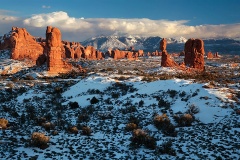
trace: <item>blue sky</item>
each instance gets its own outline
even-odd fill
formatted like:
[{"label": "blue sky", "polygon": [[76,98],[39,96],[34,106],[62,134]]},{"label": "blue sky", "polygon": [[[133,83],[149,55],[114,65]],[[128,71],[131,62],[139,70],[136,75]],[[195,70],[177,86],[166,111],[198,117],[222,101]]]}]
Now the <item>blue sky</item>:
[{"label": "blue sky", "polygon": [[12,1],[2,0],[0,8],[0,25],[1,27],[0,36],[11,29],[11,25],[27,28],[32,35],[39,36],[44,36],[44,31],[47,25],[51,25],[60,28],[63,33],[63,37],[68,40],[83,40],[90,37],[104,34],[109,35],[118,32],[135,35],[151,36],[174,37],[184,36],[188,38],[194,36],[199,38],[220,37],[240,37],[240,0],[153,0],[64,0],[10,0]]}]

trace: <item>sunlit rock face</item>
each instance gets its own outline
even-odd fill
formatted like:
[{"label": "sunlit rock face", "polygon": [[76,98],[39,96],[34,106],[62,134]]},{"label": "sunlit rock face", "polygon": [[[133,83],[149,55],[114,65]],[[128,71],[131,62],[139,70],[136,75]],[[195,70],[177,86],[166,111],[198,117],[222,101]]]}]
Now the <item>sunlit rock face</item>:
[{"label": "sunlit rock face", "polygon": [[[0,42],[0,50],[6,49],[10,49],[11,51],[11,58],[15,60],[20,60],[27,59],[31,60],[35,63],[44,63],[44,59],[46,58],[43,51],[44,51],[44,46],[40,45],[35,39],[34,37],[29,34],[25,28],[12,27],[12,29],[8,34],[4,35],[1,41]],[[41,57],[41,61],[38,62],[39,57]]]},{"label": "sunlit rock face", "polygon": [[65,50],[62,44],[61,39],[61,33],[59,29],[54,27],[48,26],[46,30],[46,43],[47,57],[47,61],[48,71],[51,73],[64,73],[69,72],[72,68],[72,66],[64,61],[63,60],[62,58],[64,54],[65,56]]},{"label": "sunlit rock face", "polygon": [[185,44],[184,50],[185,52],[185,56],[184,61],[185,65],[199,70],[204,70],[204,52],[205,54],[204,48],[204,44],[203,40],[199,39],[188,39],[188,40]]}]

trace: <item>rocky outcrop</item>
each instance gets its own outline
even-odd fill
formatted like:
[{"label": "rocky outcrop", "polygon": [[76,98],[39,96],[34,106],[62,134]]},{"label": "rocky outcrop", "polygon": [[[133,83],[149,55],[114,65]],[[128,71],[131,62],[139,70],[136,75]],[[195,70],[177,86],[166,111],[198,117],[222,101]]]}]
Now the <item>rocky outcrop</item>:
[{"label": "rocky outcrop", "polygon": [[213,56],[212,52],[208,52],[207,57],[207,59],[213,59],[214,56]]},{"label": "rocky outcrop", "polygon": [[184,49],[185,55],[184,62],[186,66],[194,68],[200,70],[204,71],[204,44],[203,40],[199,39],[187,39],[189,40],[185,43],[185,47]]},{"label": "rocky outcrop", "polygon": [[82,58],[84,58],[90,60],[99,60],[104,58],[103,53],[97,50],[92,46],[87,46],[83,48],[82,49],[83,54],[82,52]]},{"label": "rocky outcrop", "polygon": [[72,66],[64,61],[63,60],[62,58],[65,53],[65,50],[62,44],[61,37],[61,33],[59,29],[54,27],[48,26],[46,30],[46,41],[47,59],[47,64],[49,73],[53,73],[55,74],[60,73],[64,73],[69,72],[72,68]]},{"label": "rocky outcrop", "polygon": [[[34,37],[29,34],[26,30],[25,28],[12,27],[12,30],[10,31],[8,35],[5,35],[0,43],[0,50],[6,49],[10,49],[12,53],[11,56],[12,59],[18,60],[29,59],[33,61],[35,63],[41,65],[43,62],[44,64],[44,59],[46,58],[43,51],[44,51],[44,47],[37,42]],[[41,61],[38,61],[39,57],[41,57],[40,60]]]},{"label": "rocky outcrop", "polygon": [[167,41],[164,37],[160,42],[160,49],[162,52],[161,66],[164,67],[177,67],[178,65],[171,57],[167,52],[166,48],[167,46]]}]

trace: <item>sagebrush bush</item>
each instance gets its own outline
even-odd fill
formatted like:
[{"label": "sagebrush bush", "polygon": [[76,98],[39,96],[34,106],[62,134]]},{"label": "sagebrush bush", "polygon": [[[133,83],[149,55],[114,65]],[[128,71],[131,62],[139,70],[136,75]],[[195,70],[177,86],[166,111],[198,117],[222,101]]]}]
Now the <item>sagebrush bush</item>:
[{"label": "sagebrush bush", "polygon": [[0,128],[5,129],[6,129],[8,124],[8,120],[4,119],[5,118],[0,118]]},{"label": "sagebrush bush", "polygon": [[177,134],[175,131],[175,126],[172,124],[171,123],[167,115],[165,114],[161,115],[156,115],[154,118],[154,123],[155,127],[162,131],[165,135],[174,136],[178,135]]},{"label": "sagebrush bush", "polygon": [[134,123],[128,123],[125,128],[127,132],[128,131],[132,131],[136,129],[137,129],[137,125]]},{"label": "sagebrush bush", "polygon": [[175,115],[174,118],[176,122],[177,122],[179,126],[191,126],[191,125],[194,120],[192,115],[190,114],[184,114],[182,115]]},{"label": "sagebrush bush", "polygon": [[131,141],[133,145],[141,146],[143,145],[147,148],[151,149],[155,149],[156,147],[156,139],[150,136],[144,131],[141,129],[135,129],[137,130],[133,130],[132,137],[131,136]]},{"label": "sagebrush bush", "polygon": [[94,96],[90,101],[91,104],[95,104],[99,102],[99,100]]},{"label": "sagebrush bush", "polygon": [[90,136],[92,132],[91,128],[87,126],[83,126],[82,129],[82,134],[85,135]]},{"label": "sagebrush bush", "polygon": [[69,105],[71,109],[75,109],[80,107],[79,106],[78,102],[69,102]]},{"label": "sagebrush bush", "polygon": [[193,104],[191,105],[190,105],[187,111],[187,113],[191,114],[191,115],[199,113],[200,110],[199,107]]},{"label": "sagebrush bush", "polygon": [[170,141],[166,142],[164,142],[161,146],[159,150],[160,153],[163,154],[168,154],[174,156],[176,156],[176,152],[172,147],[172,142]]},{"label": "sagebrush bush", "polygon": [[167,127],[170,123],[170,121],[167,115],[165,114],[161,115],[156,115],[154,118],[154,126],[155,124],[156,128],[161,129],[163,129]]},{"label": "sagebrush bush", "polygon": [[69,126],[68,131],[73,134],[78,134],[78,128],[75,126],[71,126],[73,127],[70,127]]},{"label": "sagebrush bush", "polygon": [[34,132],[31,137],[31,144],[36,147],[38,147],[42,149],[47,148],[48,145],[46,144],[50,141],[50,137],[47,136],[46,137],[44,133],[36,132]]}]

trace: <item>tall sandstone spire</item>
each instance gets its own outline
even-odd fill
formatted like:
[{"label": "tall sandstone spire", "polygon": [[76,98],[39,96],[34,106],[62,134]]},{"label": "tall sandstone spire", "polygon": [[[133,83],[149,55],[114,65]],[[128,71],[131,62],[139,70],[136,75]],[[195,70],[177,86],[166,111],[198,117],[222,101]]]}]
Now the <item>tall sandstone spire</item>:
[{"label": "tall sandstone spire", "polygon": [[54,27],[48,26],[46,30],[46,43],[47,57],[47,61],[48,71],[51,73],[64,73],[69,72],[72,68],[72,66],[64,61],[63,62],[62,57],[65,53],[65,50],[62,44],[61,39],[61,33],[59,29]]},{"label": "tall sandstone spire", "polygon": [[162,55],[161,66],[166,67],[177,67],[178,65],[175,61],[171,59],[170,55],[168,54],[166,49],[167,45],[167,41],[166,38],[163,38],[160,42],[160,50],[162,51]]}]

